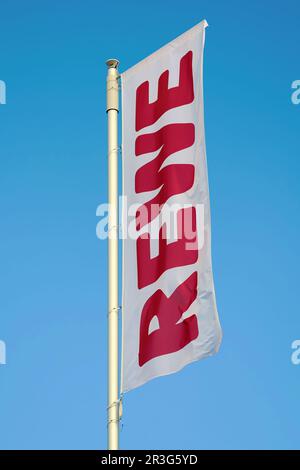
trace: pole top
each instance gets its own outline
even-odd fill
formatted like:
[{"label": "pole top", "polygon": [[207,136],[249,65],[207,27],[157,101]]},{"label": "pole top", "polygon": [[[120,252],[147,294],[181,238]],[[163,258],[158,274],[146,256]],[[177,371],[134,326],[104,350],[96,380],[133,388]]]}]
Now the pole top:
[{"label": "pole top", "polygon": [[106,64],[108,68],[113,68],[117,69],[119,64],[119,61],[116,59],[110,59],[106,61]]}]

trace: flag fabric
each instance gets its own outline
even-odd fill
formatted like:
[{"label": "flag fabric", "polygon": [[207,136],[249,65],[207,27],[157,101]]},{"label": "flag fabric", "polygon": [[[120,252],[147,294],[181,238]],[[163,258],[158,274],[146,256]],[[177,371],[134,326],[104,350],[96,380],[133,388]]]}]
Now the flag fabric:
[{"label": "flag fabric", "polygon": [[222,337],[216,305],[211,259],[211,237],[210,214],[203,113],[203,56],[206,22],[202,22],[121,75],[122,85],[122,133],[123,185],[123,279],[122,392],[133,389],[156,377],[176,372],[189,363],[217,353]]}]

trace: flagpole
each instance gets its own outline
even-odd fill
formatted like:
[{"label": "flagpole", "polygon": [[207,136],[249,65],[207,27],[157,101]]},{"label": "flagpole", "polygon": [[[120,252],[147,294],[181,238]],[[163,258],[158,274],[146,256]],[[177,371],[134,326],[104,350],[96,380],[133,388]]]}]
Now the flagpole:
[{"label": "flagpole", "polygon": [[118,313],[119,309],[118,294],[118,123],[119,101],[118,97],[119,93],[118,88],[118,60],[112,59],[106,62],[108,68],[107,73],[107,101],[108,131],[108,200],[109,204],[108,225],[108,231],[109,235],[108,242],[108,425],[108,450],[118,450],[119,446],[119,381],[118,346]]}]

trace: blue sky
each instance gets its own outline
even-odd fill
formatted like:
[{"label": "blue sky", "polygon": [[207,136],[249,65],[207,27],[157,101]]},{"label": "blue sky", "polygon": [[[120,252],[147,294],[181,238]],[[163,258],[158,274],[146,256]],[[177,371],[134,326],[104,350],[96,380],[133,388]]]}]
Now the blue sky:
[{"label": "blue sky", "polygon": [[300,78],[298,45],[300,5],[297,1],[276,2],[202,1],[154,0],[150,2],[54,1],[9,1],[0,5],[0,78],[7,84],[7,104],[0,107],[0,222],[0,338],[7,344],[7,365],[0,367],[0,449],[93,449],[106,447],[106,244],[96,238],[96,207],[107,199],[106,167],[105,60],[116,55],[125,70],[204,18],[208,21],[204,67],[205,121],[211,200],[213,243],[213,263],[218,306],[224,337],[220,353],[215,357],[190,365],[178,374],[158,379],[126,395],[121,445],[123,449],[198,449],[299,448],[299,419],[300,368],[291,363],[291,342],[300,338],[299,289],[299,218],[300,186],[299,139],[300,107],[291,103],[291,83]]}]

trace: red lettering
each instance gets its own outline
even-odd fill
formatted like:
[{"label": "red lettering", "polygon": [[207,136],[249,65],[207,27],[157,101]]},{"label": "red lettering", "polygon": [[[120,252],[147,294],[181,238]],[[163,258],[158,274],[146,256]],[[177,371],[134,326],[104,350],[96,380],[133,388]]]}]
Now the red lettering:
[{"label": "red lettering", "polygon": [[158,257],[150,258],[150,233],[145,233],[137,239],[137,257],[138,279],[138,288],[140,289],[155,282],[166,270],[176,267],[193,264],[198,260],[198,255],[196,225],[196,211],[194,207],[189,207],[178,211],[177,216],[177,223],[179,236],[177,241],[167,244],[167,240],[165,236],[166,228],[165,224],[160,228],[159,235],[159,252]]},{"label": "red lettering", "polygon": [[138,131],[145,127],[154,124],[167,110],[188,104],[193,102],[194,96],[192,62],[193,54],[191,50],[185,55],[183,56],[180,62],[179,85],[172,88],[168,88],[169,76],[169,71],[167,70],[161,74],[158,84],[158,97],[156,101],[152,103],[149,103],[149,81],[144,82],[137,88],[136,95],[136,131]]},{"label": "red lettering", "polygon": [[[195,127],[193,123],[171,123],[154,132],[137,136],[135,144],[135,157],[153,152],[159,152],[153,159],[138,169],[135,175],[135,192],[139,194],[156,190],[156,195],[138,208],[136,220],[137,231],[157,217],[166,203],[172,196],[186,192],[193,187],[195,175],[195,165],[187,163],[175,163],[164,165],[169,156],[192,146],[195,141]],[[171,296],[167,297],[162,290],[157,290],[145,303],[141,314],[139,346],[139,365],[142,366],[153,358],[181,350],[198,336],[198,322],[196,313],[182,320],[183,313],[187,311],[197,297],[197,288],[198,276],[196,271],[175,289]],[[159,254],[151,259],[151,246],[150,233],[144,233],[137,240],[137,287],[141,289],[154,283],[168,270],[177,267],[191,265],[197,262],[199,256],[196,226],[196,207],[189,207],[177,211],[177,241],[168,242],[166,235],[166,223],[160,227],[158,236]],[[177,86],[169,88],[169,70],[165,70],[159,77],[158,85],[157,100],[149,103],[149,81],[145,81],[136,89],[136,132],[153,124],[169,110],[192,103],[194,99],[193,68],[192,69],[193,54],[191,50],[180,59],[179,81]],[[158,328],[153,330],[150,325],[155,316],[158,322]]]},{"label": "red lettering", "polygon": [[195,131],[194,124],[188,123],[174,123],[166,126],[156,132],[139,136],[136,140],[136,156],[161,149],[158,155],[151,161],[143,166],[136,172],[135,179],[135,189],[137,193],[148,191],[152,191],[156,189],[161,188],[157,195],[152,199],[144,204],[137,212],[137,230],[138,230],[157,216],[165,203],[171,196],[185,192],[193,186],[195,170],[194,165],[190,164],[171,164],[160,169],[164,162],[170,155],[189,147],[193,145],[195,140]]},{"label": "red lettering", "polygon": [[[161,290],[156,291],[147,301],[143,307],[140,324],[139,364],[141,366],[153,358],[178,351],[197,338],[199,333],[198,328],[197,316],[194,314],[179,322],[184,312],[189,308],[196,298],[197,294],[197,272],[194,272],[189,278],[176,288],[172,295],[168,298]],[[151,321],[156,316],[159,323],[159,329],[149,333],[149,328]]]}]

